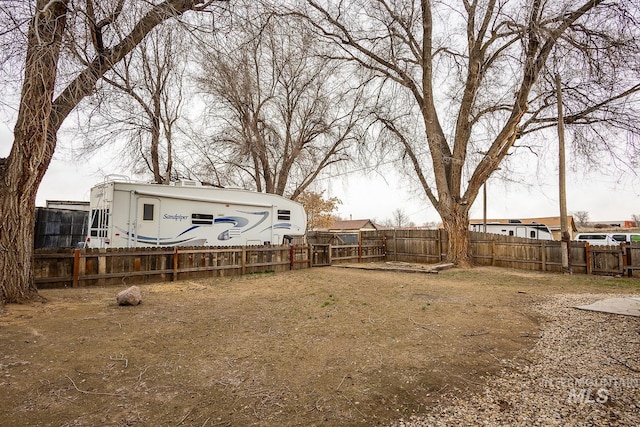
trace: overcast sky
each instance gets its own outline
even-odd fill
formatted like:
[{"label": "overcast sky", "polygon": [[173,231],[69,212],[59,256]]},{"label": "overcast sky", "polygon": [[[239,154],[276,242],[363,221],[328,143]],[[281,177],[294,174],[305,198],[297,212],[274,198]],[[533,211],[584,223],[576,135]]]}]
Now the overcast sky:
[{"label": "overcast sky", "polygon": [[[356,219],[373,218],[380,220],[391,217],[394,210],[400,206],[417,226],[428,222],[440,222],[439,216],[433,207],[422,198],[404,185],[402,177],[389,177],[385,180],[376,174],[370,174],[365,177],[352,177],[332,183],[328,192],[333,196],[339,197],[343,202],[339,209],[339,215],[347,219]],[[631,182],[621,184],[606,176],[597,176],[590,180],[584,179],[568,178],[567,201],[569,213],[576,211],[587,211],[591,221],[617,221],[630,219],[632,214],[640,214],[640,187],[636,181],[635,189]],[[549,184],[537,186],[538,177],[532,172],[532,180],[537,185],[505,184],[499,180],[490,180],[487,186],[487,218],[508,218],[512,219],[559,216],[558,182],[551,182],[552,177],[548,176]],[[482,219],[483,213],[482,192],[472,207],[470,214],[471,219]]]},{"label": "overcast sky", "polygon": [[[416,225],[441,221],[435,210],[409,182],[403,174],[391,169],[376,173],[344,173],[336,177],[324,176],[318,183],[318,189],[325,189],[325,195],[341,199],[338,215],[346,219],[374,219],[380,222],[391,217],[395,209],[401,208]],[[490,179],[487,188],[489,218],[506,218],[543,217],[559,215],[558,199],[557,166],[543,159],[543,165],[534,165],[525,160],[519,165],[520,183],[506,184],[496,177]],[[568,212],[587,211],[591,221],[610,221],[629,220],[633,214],[640,214],[640,179],[631,172],[616,177],[595,173],[585,175],[569,168],[567,182]],[[115,164],[111,165],[109,159],[72,160],[64,149],[64,141],[60,141],[59,149],[40,186],[37,197],[37,206],[44,206],[47,200],[79,200],[88,201],[90,188],[104,179],[105,175],[123,173]],[[0,127],[0,157],[6,157],[10,149],[13,131],[3,123]],[[471,210],[471,218],[482,218],[482,192]]]}]

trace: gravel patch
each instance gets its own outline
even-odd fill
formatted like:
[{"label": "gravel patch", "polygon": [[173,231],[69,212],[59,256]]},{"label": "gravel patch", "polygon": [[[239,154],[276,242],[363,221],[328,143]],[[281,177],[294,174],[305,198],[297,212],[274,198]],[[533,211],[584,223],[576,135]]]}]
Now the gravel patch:
[{"label": "gravel patch", "polygon": [[601,299],[622,296],[601,294],[582,294],[578,295],[556,295],[534,306],[547,322],[542,326],[540,340],[523,358],[532,362],[527,364],[519,364],[505,360],[502,374],[489,380],[483,391],[477,394],[457,396],[453,394],[443,395],[435,407],[429,408],[427,415],[399,421],[392,426],[407,427],[464,425],[469,426],[565,426],[569,425],[606,426],[640,426],[640,318],[635,317],[579,310],[572,307],[578,305],[589,304]]}]

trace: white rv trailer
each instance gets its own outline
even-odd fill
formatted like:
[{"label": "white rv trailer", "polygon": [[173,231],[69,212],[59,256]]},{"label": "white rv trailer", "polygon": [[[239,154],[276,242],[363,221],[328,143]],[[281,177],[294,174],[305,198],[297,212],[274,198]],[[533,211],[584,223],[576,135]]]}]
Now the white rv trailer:
[{"label": "white rv trailer", "polygon": [[[543,224],[533,223],[523,223],[514,221],[509,223],[486,223],[486,232],[489,233],[541,240],[555,240],[549,227]],[[485,224],[481,223],[473,223],[469,225],[471,231],[480,232],[485,232],[484,228]]]},{"label": "white rv trailer", "polygon": [[168,185],[153,184],[119,181],[107,181],[93,187],[90,194],[91,222],[85,246],[93,248],[124,247],[191,246],[233,246],[279,244],[293,236],[304,236],[306,229],[306,214],[302,205],[278,195],[235,189],[224,189],[204,186],[194,181],[182,181]]}]

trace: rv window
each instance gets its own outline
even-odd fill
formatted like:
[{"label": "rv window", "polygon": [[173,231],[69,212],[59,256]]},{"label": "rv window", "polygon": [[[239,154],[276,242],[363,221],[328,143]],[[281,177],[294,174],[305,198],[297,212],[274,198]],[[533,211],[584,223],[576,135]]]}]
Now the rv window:
[{"label": "rv window", "polygon": [[109,209],[95,209],[91,211],[91,228],[107,228],[109,225]]},{"label": "rv window", "polygon": [[530,238],[536,238],[536,234],[535,230],[531,230],[533,231],[530,231]]},{"label": "rv window", "polygon": [[91,228],[98,228],[100,222],[99,217],[101,210],[93,210],[92,213],[92,223]]},{"label": "rv window", "polygon": [[625,242],[626,240],[626,235],[622,234],[623,235],[617,234],[619,235],[612,235],[613,240],[620,242]]},{"label": "rv window", "polygon": [[89,233],[91,237],[106,237],[109,224],[109,209],[94,209],[91,213],[91,228]]},{"label": "rv window", "polygon": [[514,236],[514,231],[513,230],[509,230],[509,236]]},{"label": "rv window", "polygon": [[154,219],[154,205],[152,204],[144,204],[143,209],[143,220],[146,221],[153,221]]},{"label": "rv window", "polygon": [[578,240],[606,240],[606,235],[602,234],[583,234],[578,236]]},{"label": "rv window", "polygon": [[212,225],[213,223],[213,215],[209,214],[192,214],[192,224],[205,225]]},{"label": "rv window", "polygon": [[92,212],[92,223],[91,228],[108,228],[109,213],[109,209],[94,209]]},{"label": "rv window", "polygon": [[291,214],[290,210],[278,210],[278,220],[290,220]]}]

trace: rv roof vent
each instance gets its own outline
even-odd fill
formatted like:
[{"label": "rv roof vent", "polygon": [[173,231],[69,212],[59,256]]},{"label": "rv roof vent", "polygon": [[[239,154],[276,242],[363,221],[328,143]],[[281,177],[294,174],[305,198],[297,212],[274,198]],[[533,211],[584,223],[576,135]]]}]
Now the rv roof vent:
[{"label": "rv roof vent", "polygon": [[181,180],[176,182],[175,185],[176,186],[193,187],[199,186],[203,185],[199,182],[194,180],[189,180],[183,179]]},{"label": "rv roof vent", "polygon": [[522,223],[522,221],[517,219],[513,219],[509,220],[509,223],[513,224],[517,224]]}]

